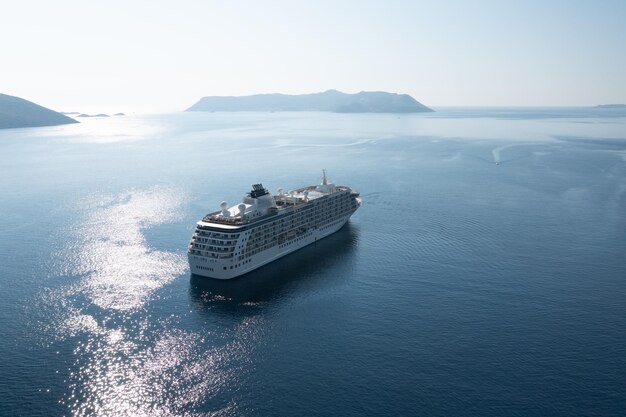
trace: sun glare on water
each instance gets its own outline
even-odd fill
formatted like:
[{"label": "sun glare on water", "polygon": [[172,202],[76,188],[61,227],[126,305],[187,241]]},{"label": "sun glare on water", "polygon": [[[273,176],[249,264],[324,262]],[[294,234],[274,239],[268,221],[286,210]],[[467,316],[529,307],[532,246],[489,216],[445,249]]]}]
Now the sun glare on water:
[{"label": "sun glare on water", "polygon": [[[248,344],[241,342],[260,329],[258,323],[246,322],[232,330],[239,336],[230,342],[207,350],[205,336],[180,329],[167,320],[154,320],[145,312],[147,303],[154,299],[154,293],[187,271],[186,254],[151,249],[146,240],[143,230],[176,220],[184,197],[170,189],[157,187],[147,191],[129,192],[114,196],[100,196],[84,202],[80,209],[86,213],[86,220],[70,231],[74,243],[57,255],[63,262],[58,275],[77,277],[73,284],[58,288],[46,294],[44,301],[51,310],[63,310],[52,331],[62,340],[78,339],[67,381],[69,389],[60,401],[76,416],[106,416],[115,415],[156,416],[190,415],[189,411],[216,394],[232,380],[234,372],[241,372],[232,364],[247,356]],[[224,404],[213,412],[231,412],[234,404]]]}]

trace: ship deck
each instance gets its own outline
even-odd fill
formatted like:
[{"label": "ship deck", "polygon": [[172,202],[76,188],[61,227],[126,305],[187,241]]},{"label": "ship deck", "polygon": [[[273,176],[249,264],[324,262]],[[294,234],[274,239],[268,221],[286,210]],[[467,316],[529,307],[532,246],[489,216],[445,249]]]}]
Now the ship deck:
[{"label": "ship deck", "polygon": [[[282,211],[291,208],[295,208],[309,203],[314,200],[321,198],[330,194],[316,191],[317,186],[313,185],[294,190],[286,194],[276,195],[273,196],[277,207],[269,210],[268,214],[251,220],[239,217],[226,217],[222,216],[220,211],[210,213],[204,216],[201,222],[207,226],[216,225],[224,229],[236,229],[244,225],[258,222],[277,215]],[[346,186],[335,186],[336,192],[351,190],[351,188]]]}]

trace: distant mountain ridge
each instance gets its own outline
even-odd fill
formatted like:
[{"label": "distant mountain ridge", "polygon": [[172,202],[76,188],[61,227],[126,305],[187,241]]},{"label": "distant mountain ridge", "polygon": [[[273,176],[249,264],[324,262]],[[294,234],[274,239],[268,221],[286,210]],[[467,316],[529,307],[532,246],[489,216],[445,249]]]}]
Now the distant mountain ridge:
[{"label": "distant mountain ridge", "polygon": [[324,92],[298,95],[275,94],[262,94],[246,96],[209,96],[201,98],[197,103],[190,107],[187,111],[325,111],[341,113],[409,113],[432,112],[433,110],[425,106],[409,95],[384,92],[362,92],[354,94],[349,94],[334,90],[328,90]]},{"label": "distant mountain ridge", "polygon": [[0,129],[7,128],[37,127],[46,126],[51,126],[74,123],[78,123],[77,121],[60,113],[54,111],[21,98],[4,94],[0,94]]}]

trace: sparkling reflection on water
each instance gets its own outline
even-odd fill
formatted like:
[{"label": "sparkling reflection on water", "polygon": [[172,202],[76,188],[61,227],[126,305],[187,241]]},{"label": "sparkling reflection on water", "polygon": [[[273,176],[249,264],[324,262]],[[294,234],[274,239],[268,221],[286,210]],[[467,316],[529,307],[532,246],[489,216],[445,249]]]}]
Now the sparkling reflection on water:
[{"label": "sparkling reflection on water", "polygon": [[[47,331],[62,340],[77,339],[73,362],[68,370],[68,390],[60,401],[76,416],[135,415],[140,416],[199,415],[230,415],[250,411],[250,404],[243,408],[230,395],[253,368],[252,351],[262,346],[266,327],[264,310],[271,302],[288,298],[298,287],[312,285],[311,278],[324,276],[320,272],[352,261],[350,255],[357,242],[357,230],[351,224],[327,239],[324,245],[312,245],[287,258],[247,275],[245,279],[222,282],[192,276],[190,290],[192,313],[200,318],[203,328],[194,331],[180,328],[178,314],[153,319],[147,304],[154,299],[155,293],[188,270],[185,254],[156,250],[148,246],[145,230],[175,220],[186,197],[173,189],[156,187],[145,191],[132,191],[113,196],[97,196],[81,203],[80,210],[85,218],[69,231],[71,244],[56,253],[58,276],[78,277],[73,283],[47,291],[43,297],[44,309],[58,318],[49,323]],[[226,316],[228,324],[213,329],[207,322],[215,314]]]},{"label": "sparkling reflection on water", "polygon": [[75,237],[74,244],[65,250],[64,255],[66,274],[84,276],[74,290],[85,295],[90,302],[103,309],[122,311],[137,309],[148,300],[153,292],[169,282],[186,269],[185,257],[179,253],[153,250],[147,246],[142,230],[160,224],[174,220],[181,203],[181,197],[171,190],[157,188],[146,192],[130,192],[114,198],[100,198],[94,207],[87,205],[88,219],[72,231]]},{"label": "sparkling reflection on water", "polygon": [[65,315],[56,323],[57,335],[64,337],[79,336],[81,340],[74,352],[76,358],[69,375],[69,392],[62,401],[78,416],[99,415],[175,415],[215,391],[229,375],[219,367],[232,348],[224,347],[200,351],[202,336],[175,329],[165,330],[166,321],[152,321],[144,308],[155,292],[187,270],[185,254],[151,249],[147,244],[143,231],[154,226],[175,220],[184,199],[178,192],[164,188],[154,188],[147,191],[135,191],[113,196],[101,196],[82,203],[87,219],[70,231],[72,244],[58,253],[60,274],[81,277],[75,284],[48,292],[46,299],[50,306],[62,306]]}]

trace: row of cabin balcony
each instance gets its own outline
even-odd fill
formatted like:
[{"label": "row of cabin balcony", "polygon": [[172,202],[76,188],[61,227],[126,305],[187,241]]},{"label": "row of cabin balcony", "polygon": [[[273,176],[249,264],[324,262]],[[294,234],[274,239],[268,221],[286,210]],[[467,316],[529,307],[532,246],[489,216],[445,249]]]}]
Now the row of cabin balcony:
[{"label": "row of cabin balcony", "polygon": [[194,243],[193,245],[194,247],[202,250],[214,252],[218,253],[229,252],[233,252],[234,250],[234,246],[230,247],[218,247],[202,244]]},{"label": "row of cabin balcony", "polygon": [[224,254],[220,253],[210,252],[194,249],[191,249],[190,252],[192,254],[210,258],[219,259],[228,259],[233,257],[234,256],[232,252]]},{"label": "row of cabin balcony", "polygon": [[[194,235],[196,236],[200,236],[213,239],[219,239],[225,241],[230,241],[234,242],[238,239],[238,235],[227,235],[208,232],[202,231],[197,229]],[[230,236],[235,236],[233,237]]]},{"label": "row of cabin balcony", "polygon": [[226,246],[231,247],[235,246],[236,240],[226,241],[221,241],[213,239],[194,237],[194,242],[205,244],[215,245],[222,246]]}]

